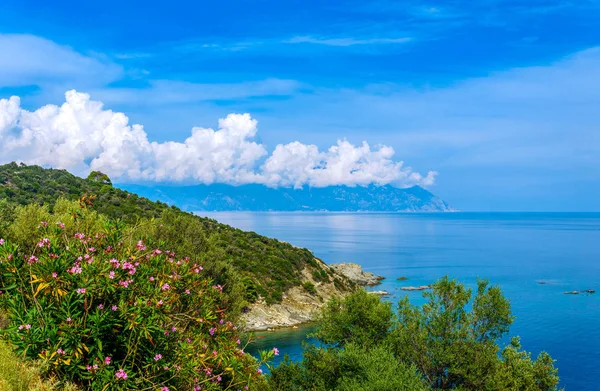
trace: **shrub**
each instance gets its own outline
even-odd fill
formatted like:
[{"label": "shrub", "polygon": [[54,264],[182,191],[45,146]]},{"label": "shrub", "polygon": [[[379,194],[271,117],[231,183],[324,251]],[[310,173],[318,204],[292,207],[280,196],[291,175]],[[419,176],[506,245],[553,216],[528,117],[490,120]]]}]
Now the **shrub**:
[{"label": "shrub", "polygon": [[304,283],[302,285],[305,290],[312,295],[315,295],[317,292],[315,286],[312,282],[308,281]]},{"label": "shrub", "polygon": [[32,250],[28,251],[9,241],[0,240],[0,305],[7,311],[10,321],[3,334],[14,346],[17,354],[27,359],[39,359],[47,375],[74,382],[92,390],[160,389],[188,389],[211,390],[251,388],[260,390],[262,379],[255,359],[243,353],[238,337],[236,327],[218,305],[222,287],[203,276],[202,266],[165,249],[144,242],[145,238],[135,238],[127,234],[121,222],[106,221],[103,229],[96,233],[82,231],[72,234],[72,228],[78,227],[79,217],[75,216],[75,221],[69,224],[41,222],[35,230],[39,238]]}]

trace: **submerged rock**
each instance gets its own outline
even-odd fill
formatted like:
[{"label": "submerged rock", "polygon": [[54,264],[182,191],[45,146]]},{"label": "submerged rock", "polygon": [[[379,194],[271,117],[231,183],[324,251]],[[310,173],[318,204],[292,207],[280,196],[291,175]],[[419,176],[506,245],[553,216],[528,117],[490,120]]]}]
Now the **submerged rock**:
[{"label": "submerged rock", "polygon": [[342,275],[346,276],[349,280],[359,285],[364,286],[372,286],[380,284],[380,281],[384,279],[384,277],[376,275],[370,272],[366,272],[362,269],[361,265],[353,263],[341,263],[337,264],[333,264],[329,265],[331,269]]},{"label": "submerged rock", "polygon": [[400,281],[404,281],[408,280],[408,278],[404,276],[400,276],[402,277],[398,277],[397,280]]},{"label": "submerged rock", "polygon": [[417,291],[430,289],[433,287],[430,285],[426,285],[422,286],[416,286],[418,287],[412,286],[404,287],[400,288],[401,290],[408,291]]},{"label": "submerged rock", "polygon": [[564,294],[570,294],[575,295],[579,294],[579,291],[566,291],[568,292],[564,292]]}]

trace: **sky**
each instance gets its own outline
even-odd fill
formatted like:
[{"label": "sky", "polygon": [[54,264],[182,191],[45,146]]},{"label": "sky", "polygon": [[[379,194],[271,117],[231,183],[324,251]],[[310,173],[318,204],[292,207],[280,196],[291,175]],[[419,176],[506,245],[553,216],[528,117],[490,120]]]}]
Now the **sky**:
[{"label": "sky", "polygon": [[80,175],[99,168],[119,183],[262,183],[269,186],[390,185],[401,187],[422,185],[458,209],[473,211],[600,211],[600,25],[600,1],[489,0],[467,1],[237,1],[101,2],[4,0],[0,8],[0,163],[16,160],[65,169]]}]

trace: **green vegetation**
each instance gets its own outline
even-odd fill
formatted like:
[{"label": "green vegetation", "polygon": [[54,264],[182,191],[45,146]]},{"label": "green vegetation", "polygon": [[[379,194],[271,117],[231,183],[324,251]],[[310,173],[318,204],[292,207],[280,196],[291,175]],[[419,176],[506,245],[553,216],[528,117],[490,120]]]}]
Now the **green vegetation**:
[{"label": "green vegetation", "polygon": [[9,226],[9,237],[16,238],[21,245],[2,239],[0,243],[0,306],[8,315],[8,323],[3,331],[18,356],[37,361],[45,374],[93,390],[157,389],[161,388],[214,390],[247,388],[260,390],[264,379],[258,372],[258,362],[242,352],[236,327],[222,307],[222,286],[206,277],[202,265],[186,256],[179,256],[150,237],[141,235],[138,228],[129,229],[124,223],[104,218],[96,212],[83,209],[75,202],[60,200],[55,204],[53,215],[35,205],[17,208],[15,222]]},{"label": "green vegetation", "polygon": [[[198,217],[162,203],[152,201],[113,187],[109,178],[101,172],[92,172],[87,179],[78,178],[64,170],[44,169],[40,167],[11,163],[0,167],[0,234],[18,213],[39,216],[44,213],[53,213],[60,199],[76,201],[107,218],[119,219],[156,242],[160,242],[178,254],[185,254],[195,261],[203,264],[208,276],[223,286],[229,309],[236,314],[248,303],[263,297],[268,304],[281,301],[283,293],[289,288],[301,285],[301,271],[307,267],[318,277],[317,281],[327,281],[329,276],[309,250],[296,248],[290,244],[233,228],[211,219]],[[22,229],[17,241],[24,240],[37,221]],[[349,289],[345,282],[337,281],[336,286],[340,289]],[[43,204],[47,209],[39,208]]]},{"label": "green vegetation", "polygon": [[57,381],[56,379],[44,380],[42,376],[42,370],[38,362],[34,365],[30,362],[26,363],[20,360],[12,351],[11,347],[7,344],[0,341],[0,391],[75,391],[78,389],[72,383],[68,383]]},{"label": "green vegetation", "polygon": [[421,307],[411,305],[406,298],[400,301],[397,314],[392,310],[391,305],[363,291],[358,291],[346,298],[332,300],[324,310],[314,336],[322,343],[321,347],[306,346],[303,360],[297,364],[286,360],[278,367],[273,369],[269,381],[271,390],[353,391],[434,390],[491,390],[556,391],[559,380],[553,360],[547,353],[541,353],[536,360],[532,360],[530,354],[521,350],[518,338],[513,338],[508,346],[501,349],[498,344],[500,339],[506,335],[513,320],[509,303],[497,286],[491,286],[485,281],[479,281],[477,291],[473,297],[471,290],[446,277],[434,284],[432,292],[423,293],[428,302]]}]

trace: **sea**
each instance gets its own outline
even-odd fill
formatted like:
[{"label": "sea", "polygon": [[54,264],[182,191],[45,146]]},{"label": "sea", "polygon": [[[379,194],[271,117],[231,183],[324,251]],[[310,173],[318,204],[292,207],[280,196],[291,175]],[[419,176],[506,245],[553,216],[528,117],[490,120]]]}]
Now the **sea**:
[{"label": "sea", "polygon": [[[318,257],[328,263],[353,262],[362,265],[364,270],[386,277],[376,289],[391,292],[387,300],[395,301],[407,294],[413,304],[423,304],[422,291],[409,292],[400,290],[402,286],[428,285],[446,274],[474,288],[478,278],[489,279],[492,284],[498,284],[510,300],[515,320],[509,336],[520,336],[523,348],[535,357],[542,351],[548,352],[556,361],[562,386],[567,390],[599,391],[600,367],[600,213],[348,213],[290,212],[196,212],[238,228],[251,231],[310,249]],[[306,337],[312,330],[311,325],[298,328],[256,334],[257,342],[248,348],[253,351],[275,347],[295,360],[302,359],[302,343],[311,341]],[[589,289],[597,290],[595,294],[564,294],[570,291],[581,291]],[[397,281],[400,276],[407,277],[408,281]],[[500,343],[509,343],[507,338]]]}]

